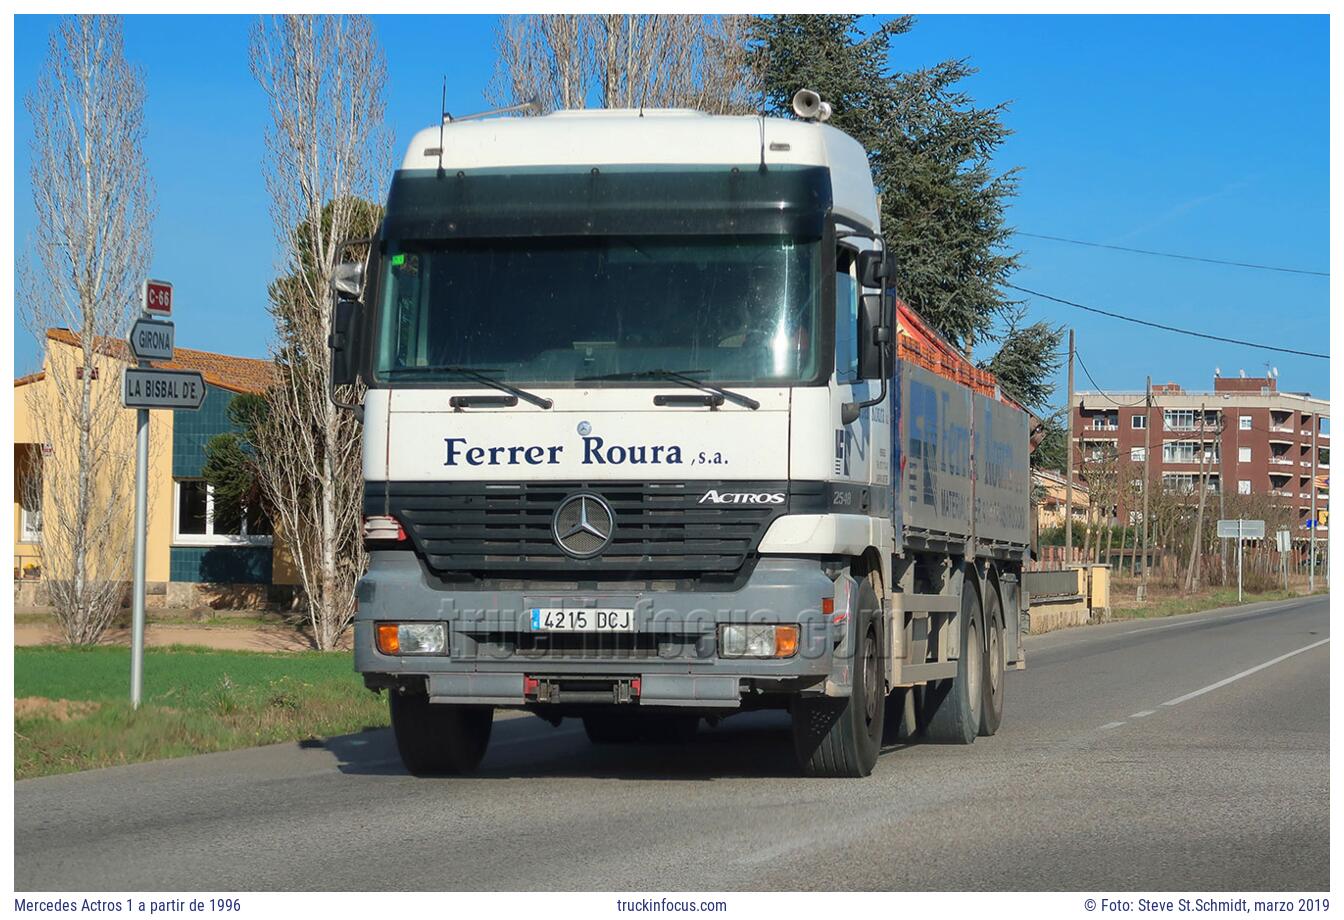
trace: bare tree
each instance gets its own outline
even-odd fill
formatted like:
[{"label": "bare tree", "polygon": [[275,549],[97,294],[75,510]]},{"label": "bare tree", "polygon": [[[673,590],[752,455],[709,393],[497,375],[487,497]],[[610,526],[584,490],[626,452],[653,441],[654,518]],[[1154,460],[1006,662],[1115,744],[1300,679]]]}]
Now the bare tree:
[{"label": "bare tree", "polygon": [[539,14],[502,17],[496,36],[497,61],[495,78],[488,93],[491,102],[502,105],[537,98],[545,110],[585,108],[594,92],[598,108],[689,107],[717,114],[753,111],[758,83],[749,66],[747,46],[749,16]]},{"label": "bare tree", "polygon": [[317,647],[331,649],[349,626],[355,611],[354,587],[366,564],[360,531],[362,491],[361,434],[358,422],[331,405],[327,344],[332,318],[331,276],[343,242],[369,230],[369,200],[377,196],[390,167],[390,136],[384,125],[386,66],[370,20],[363,17],[291,15],[259,20],[251,32],[250,69],[267,96],[273,124],[267,133],[266,182],[283,259],[282,278],[270,287],[270,309],[278,330],[275,347],[278,381],[269,394],[270,410],[258,433],[261,480],[274,510],[278,532],[295,558]]},{"label": "bare tree", "polygon": [[19,309],[29,330],[44,343],[48,327],[65,326],[79,336],[74,357],[49,351],[45,385],[29,387],[36,437],[48,447],[42,462],[42,570],[61,631],[69,644],[96,643],[111,622],[124,594],[133,537],[131,476],[107,474],[133,463],[133,419],[120,405],[119,377],[108,352],[128,331],[150,256],[153,192],[144,155],[144,81],[140,70],[125,59],[120,17],[85,15],[61,20],[50,40],[46,62],[25,103],[33,124],[30,176],[37,221],[33,241],[19,261]]}]

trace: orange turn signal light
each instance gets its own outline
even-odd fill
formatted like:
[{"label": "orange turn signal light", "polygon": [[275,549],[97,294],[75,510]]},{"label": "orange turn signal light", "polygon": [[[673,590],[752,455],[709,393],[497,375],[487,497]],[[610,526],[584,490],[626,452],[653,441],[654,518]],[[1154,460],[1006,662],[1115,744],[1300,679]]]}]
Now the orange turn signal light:
[{"label": "orange turn signal light", "polygon": [[797,653],[799,642],[799,626],[775,626],[775,657],[790,657]]},{"label": "orange turn signal light", "polygon": [[376,646],[379,652],[385,655],[396,655],[400,652],[399,639],[399,631],[398,624],[392,623],[380,623],[375,626],[376,636]]}]

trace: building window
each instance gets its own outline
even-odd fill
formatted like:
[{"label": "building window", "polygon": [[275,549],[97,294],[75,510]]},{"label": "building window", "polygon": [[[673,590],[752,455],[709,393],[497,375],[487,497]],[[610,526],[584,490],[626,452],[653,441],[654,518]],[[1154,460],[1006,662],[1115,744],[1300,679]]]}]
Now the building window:
[{"label": "building window", "polygon": [[1163,492],[1169,494],[1189,494],[1195,492],[1196,475],[1188,473],[1170,473],[1162,475],[1162,482]]},{"label": "building window", "polygon": [[1142,447],[1133,447],[1130,451],[1130,455],[1131,461],[1141,462],[1146,460],[1146,448]]},{"label": "building window", "polygon": [[34,447],[20,458],[20,481],[16,498],[20,506],[20,525],[19,542],[29,544],[42,543],[42,456]]},{"label": "building window", "polygon": [[1240,430],[1252,430],[1252,417],[1243,415],[1239,417],[1239,426]]},{"label": "building window", "polygon": [[1238,494],[1245,495],[1251,494],[1251,480],[1238,480]]},{"label": "building window", "polygon": [[228,513],[221,509],[217,514],[214,501],[213,486],[202,480],[177,480],[175,486],[174,545],[270,545],[272,541],[272,529],[270,521],[261,509],[248,507]]},{"label": "building window", "polygon": [[1246,463],[1251,462],[1251,447],[1238,447],[1238,462]]},{"label": "building window", "polygon": [[1114,440],[1108,439],[1104,440],[1082,440],[1083,459],[1088,462],[1103,462],[1115,458],[1117,454],[1117,446]]},{"label": "building window", "polygon": [[1194,441],[1171,441],[1163,444],[1163,463],[1197,463],[1210,460],[1214,463],[1219,462],[1219,451],[1217,442],[1203,442],[1202,451],[1200,442]]},{"label": "building window", "polygon": [[1134,414],[1131,419],[1132,429],[1139,430],[1147,429],[1147,416],[1144,414]]}]

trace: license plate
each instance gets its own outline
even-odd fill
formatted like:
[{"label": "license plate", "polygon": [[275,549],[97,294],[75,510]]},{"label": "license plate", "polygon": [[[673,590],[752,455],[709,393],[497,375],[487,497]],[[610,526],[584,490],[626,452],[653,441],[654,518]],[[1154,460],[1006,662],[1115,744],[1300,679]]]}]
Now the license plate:
[{"label": "license plate", "polygon": [[531,631],[579,632],[634,632],[633,609],[621,608],[596,608],[574,609],[550,608],[531,608]]}]

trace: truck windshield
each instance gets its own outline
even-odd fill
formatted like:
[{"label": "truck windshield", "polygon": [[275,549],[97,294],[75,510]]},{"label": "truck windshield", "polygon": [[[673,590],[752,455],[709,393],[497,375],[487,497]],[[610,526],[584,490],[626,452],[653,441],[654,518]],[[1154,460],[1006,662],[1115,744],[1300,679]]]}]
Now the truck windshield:
[{"label": "truck windshield", "polygon": [[480,368],[498,379],[521,384],[593,385],[592,378],[669,368],[694,368],[699,379],[737,385],[810,383],[819,375],[820,243],[776,236],[585,236],[478,239],[435,243],[407,241],[389,244],[384,263],[376,373],[380,379],[459,386],[470,383],[460,374],[435,374],[434,367]]}]

